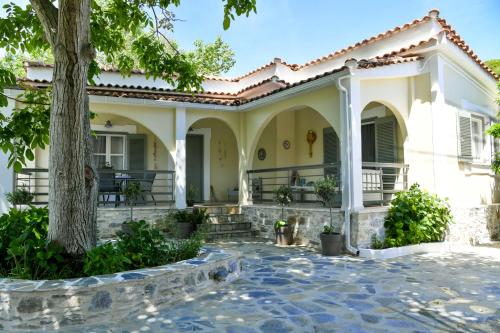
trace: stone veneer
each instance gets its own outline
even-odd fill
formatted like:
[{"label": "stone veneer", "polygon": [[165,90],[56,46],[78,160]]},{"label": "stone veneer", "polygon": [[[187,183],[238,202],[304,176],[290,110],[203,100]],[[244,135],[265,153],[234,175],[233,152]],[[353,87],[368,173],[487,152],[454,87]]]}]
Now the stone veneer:
[{"label": "stone veneer", "polygon": [[[104,239],[113,238],[116,236],[117,232],[121,230],[122,223],[130,219],[130,208],[126,207],[99,207],[97,215],[98,231],[98,239]],[[154,206],[142,207],[138,206],[133,208],[133,218],[136,220],[144,220],[151,224],[167,215],[174,208],[167,206]]]},{"label": "stone veneer", "polygon": [[[500,240],[500,204],[492,204],[478,207],[466,208],[451,208],[456,223],[451,224],[446,240],[456,243],[475,245],[481,243],[486,243],[492,240]],[[329,210],[322,207],[313,208],[307,207],[293,206],[285,208],[284,212],[285,218],[293,228],[295,239],[294,244],[301,245],[307,245],[317,247],[319,243],[319,237],[324,225],[329,223]],[[353,213],[351,217],[351,241],[352,245],[363,248],[371,247],[372,236],[376,234],[379,239],[383,239],[385,235],[384,228],[384,221],[389,207],[367,207],[361,211]],[[252,222],[252,228],[260,233],[260,237],[274,239],[274,222],[281,216],[281,209],[275,206],[259,205],[241,206],[248,222]],[[344,229],[343,223],[344,219],[343,211],[335,209],[333,214],[334,226],[343,233]]]},{"label": "stone veneer", "polygon": [[159,305],[169,304],[184,298],[197,296],[220,285],[236,279],[241,273],[241,255],[236,252],[207,247],[199,257],[169,265],[113,274],[65,280],[42,280],[38,281],[7,279],[0,279],[0,331],[20,331],[46,329],[68,329],[96,323],[114,322],[146,313],[154,313]]}]

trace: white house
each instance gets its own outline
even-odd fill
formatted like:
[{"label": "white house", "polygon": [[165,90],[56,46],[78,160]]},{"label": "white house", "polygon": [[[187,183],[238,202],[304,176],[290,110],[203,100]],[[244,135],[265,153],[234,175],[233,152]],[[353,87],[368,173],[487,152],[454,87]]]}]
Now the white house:
[{"label": "white house", "polygon": [[[107,173],[116,185],[134,177],[153,185],[144,202],[185,208],[187,197],[198,202],[235,202],[244,207],[267,207],[265,203],[272,200],[272,192],[280,183],[292,186],[296,199],[305,210],[315,199],[311,191],[311,182],[328,174],[335,176],[339,184],[338,204],[342,211],[363,212],[369,206],[386,204],[394,193],[416,182],[426,189],[448,198],[454,208],[492,206],[499,201],[498,181],[490,167],[492,154],[500,148],[484,131],[496,120],[498,106],[495,102],[498,78],[477,56],[435,9],[422,18],[387,31],[302,65],[289,64],[277,58],[270,63],[238,78],[208,77],[203,83],[204,91],[193,95],[175,91],[165,81],[148,79],[138,70],[127,78],[112,70],[104,71],[94,86],[89,86],[91,109],[98,115],[91,123],[97,134],[96,159],[99,165],[110,164],[114,170]],[[20,176],[5,168],[5,156],[0,155],[0,210],[7,210],[4,194],[23,184],[38,194],[37,202],[46,202],[47,151],[37,150],[35,160]],[[52,73],[51,65],[31,63],[26,66],[24,83],[42,87],[50,84]],[[101,198],[109,202],[118,199],[120,193],[108,193]],[[3,112],[9,114],[16,105],[13,101]],[[22,91],[13,89],[7,92],[14,96]]]}]

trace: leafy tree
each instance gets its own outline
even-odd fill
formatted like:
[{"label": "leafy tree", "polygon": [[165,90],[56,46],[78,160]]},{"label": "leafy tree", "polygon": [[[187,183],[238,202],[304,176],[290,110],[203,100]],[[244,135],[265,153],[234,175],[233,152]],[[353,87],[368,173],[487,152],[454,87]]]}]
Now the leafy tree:
[{"label": "leafy tree", "polygon": [[[70,255],[81,256],[96,245],[96,234],[97,181],[92,156],[89,103],[86,88],[100,72],[95,54],[103,53],[108,61],[114,63],[123,75],[130,75],[132,69],[141,68],[147,77],[160,78],[184,91],[200,90],[202,79],[197,66],[187,54],[180,52],[169,52],[163,45],[168,42],[165,34],[172,28],[175,17],[170,8],[180,5],[180,0],[58,0],[30,0],[29,4],[22,7],[12,2],[3,6],[5,14],[0,20],[0,48],[11,54],[49,50],[54,60],[52,91],[40,95],[50,94],[49,215],[48,242],[59,243]],[[29,151],[46,144],[45,140],[26,140],[20,143],[24,148],[15,147],[16,138],[2,130],[16,119],[1,116],[0,148],[11,155],[15,167],[22,149],[26,158],[30,159]],[[247,15],[256,10],[256,0],[222,0],[224,4],[224,29],[229,28],[231,20],[240,15]],[[4,88],[17,85],[13,69],[0,68],[0,107],[7,105],[7,96],[4,92]],[[131,55],[123,53],[127,34],[131,35]],[[18,100],[37,105],[47,105],[46,101],[30,101],[19,95]]]},{"label": "leafy tree", "polygon": [[[500,59],[492,59],[485,62],[489,68],[491,68],[496,74],[500,76]],[[491,135],[495,139],[500,139],[500,123],[495,123],[487,130],[487,134]],[[492,169],[496,174],[500,174],[500,153],[496,152],[494,158],[493,156]],[[497,83],[498,90],[500,96],[500,82]],[[500,106],[500,97],[497,98],[497,102]]]}]

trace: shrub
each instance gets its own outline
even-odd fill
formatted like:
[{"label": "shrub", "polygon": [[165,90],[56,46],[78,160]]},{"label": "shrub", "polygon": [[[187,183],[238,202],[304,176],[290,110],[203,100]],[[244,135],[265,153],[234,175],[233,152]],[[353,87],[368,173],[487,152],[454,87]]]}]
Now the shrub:
[{"label": "shrub", "polygon": [[177,224],[177,222],[173,213],[169,213],[164,217],[155,221],[155,227],[165,234],[166,235],[174,238],[178,236],[178,232],[179,232]]},{"label": "shrub", "polygon": [[0,216],[0,275],[23,279],[58,278],[63,278],[68,277],[72,274],[71,261],[67,256],[61,246],[53,243],[47,244],[46,238],[48,227],[48,210],[45,208],[32,208],[22,211],[15,209],[11,209],[9,213]]},{"label": "shrub", "polygon": [[86,276],[106,274],[123,271],[132,263],[113,243],[109,242],[96,247],[85,254],[83,271]]},{"label": "shrub", "polygon": [[34,199],[34,195],[28,190],[26,188],[22,187],[22,188],[17,189],[10,193],[6,193],[6,198],[9,203],[14,206],[23,205],[30,205]]},{"label": "shrub", "polygon": [[328,226],[324,226],[324,230],[323,233],[328,234],[334,233],[333,221],[332,208],[335,198],[337,191],[337,186],[335,178],[331,176],[328,176],[323,179],[318,180],[314,184],[314,191],[316,195],[323,205],[329,207],[330,218],[330,222]]},{"label": "shrub", "polygon": [[394,247],[420,243],[425,242],[436,242],[443,241],[448,224],[452,222],[452,215],[447,201],[427,192],[422,190],[418,184],[413,184],[408,191],[398,192],[393,200],[384,224],[386,236],[384,244],[387,247]]}]

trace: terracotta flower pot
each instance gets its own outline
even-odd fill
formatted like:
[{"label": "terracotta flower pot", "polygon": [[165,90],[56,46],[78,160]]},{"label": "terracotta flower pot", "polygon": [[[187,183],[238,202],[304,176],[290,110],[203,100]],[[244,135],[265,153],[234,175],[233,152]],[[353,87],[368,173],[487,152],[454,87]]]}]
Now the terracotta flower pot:
[{"label": "terracotta flower pot", "polygon": [[291,245],[293,241],[293,237],[291,228],[287,225],[276,228],[275,229],[275,240],[276,244],[281,245]]},{"label": "terracotta flower pot", "polygon": [[340,233],[321,233],[320,236],[322,250],[322,254],[326,256],[337,256],[341,254],[342,246],[341,236]]}]

